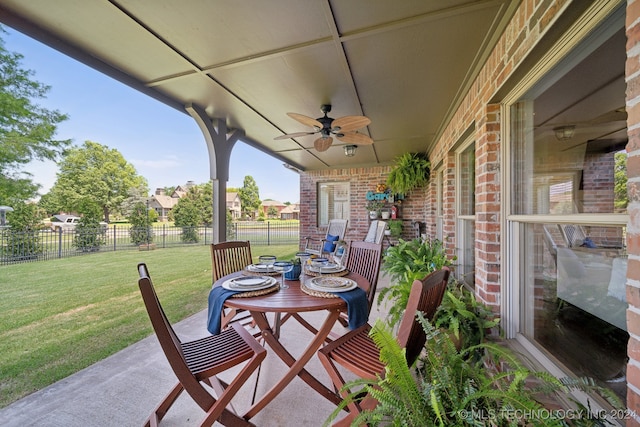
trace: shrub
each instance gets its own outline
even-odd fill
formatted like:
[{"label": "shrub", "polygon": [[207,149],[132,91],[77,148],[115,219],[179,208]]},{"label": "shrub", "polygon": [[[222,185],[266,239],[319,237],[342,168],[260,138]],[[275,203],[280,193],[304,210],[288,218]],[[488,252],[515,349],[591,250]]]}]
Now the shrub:
[{"label": "shrub", "polygon": [[28,259],[37,257],[43,250],[40,242],[39,231],[43,226],[41,220],[44,216],[44,211],[35,204],[21,202],[16,205],[13,212],[8,212],[7,217],[10,228],[4,231],[6,238],[6,244],[2,249],[4,255],[12,259]]},{"label": "shrub", "polygon": [[80,219],[75,229],[74,246],[84,252],[97,251],[101,245],[106,245],[106,230],[100,223],[100,216],[98,212],[90,212],[83,215]]},{"label": "shrub", "polygon": [[148,215],[153,211],[156,215],[157,219],[157,213],[153,210],[147,211],[146,205],[141,202],[137,202],[133,207],[128,217],[128,220],[131,225],[129,231],[131,242],[136,245],[139,245],[153,242],[154,235],[150,224],[152,218]]}]

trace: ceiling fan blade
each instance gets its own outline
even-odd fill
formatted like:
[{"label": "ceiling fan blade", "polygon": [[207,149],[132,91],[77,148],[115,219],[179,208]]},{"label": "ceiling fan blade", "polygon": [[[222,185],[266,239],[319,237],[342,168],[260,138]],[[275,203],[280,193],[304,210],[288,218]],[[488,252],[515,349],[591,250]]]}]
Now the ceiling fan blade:
[{"label": "ceiling fan blade", "polygon": [[333,139],[332,137],[322,137],[320,138],[319,138],[314,141],[314,145],[315,149],[319,152],[323,152],[325,151],[331,146]]},{"label": "ceiling fan blade", "polygon": [[361,145],[371,145],[374,141],[368,136],[364,134],[355,132],[352,132],[343,134],[341,133],[335,135],[341,141],[352,144]]},{"label": "ceiling fan blade", "polygon": [[345,116],[334,120],[331,124],[332,131],[339,131],[342,133],[356,130],[367,126],[371,123],[370,119],[364,116]]},{"label": "ceiling fan blade", "polygon": [[320,129],[322,129],[323,125],[317,120],[307,116],[301,114],[293,113],[287,113],[288,116],[301,123],[307,126],[311,127],[315,127],[319,130]]},{"label": "ceiling fan blade", "polygon": [[317,133],[318,132],[296,132],[298,133],[287,134],[279,136],[274,138],[274,140],[278,140],[295,138],[310,135]]}]

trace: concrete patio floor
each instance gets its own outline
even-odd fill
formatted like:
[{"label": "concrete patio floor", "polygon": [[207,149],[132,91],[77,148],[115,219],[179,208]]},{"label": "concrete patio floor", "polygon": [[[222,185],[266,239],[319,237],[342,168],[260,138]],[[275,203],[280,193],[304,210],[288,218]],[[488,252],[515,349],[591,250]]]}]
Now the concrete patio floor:
[{"label": "concrete patio floor", "polygon": [[[105,426],[141,426],[155,407],[177,381],[173,374],[155,336],[155,334],[93,365],[46,388],[30,395],[0,410],[0,426],[72,427]],[[321,397],[299,378],[295,378],[284,391],[251,420],[258,426],[321,426],[335,408],[333,404]],[[161,426],[185,426],[198,425],[204,417],[204,413],[184,392],[162,421]],[[282,340],[294,355],[301,353],[311,338],[310,333],[293,320],[282,326]],[[258,384],[259,397],[282,376],[285,365],[269,350],[262,367]],[[192,340],[206,335],[206,309],[174,325],[176,331],[183,340]],[[231,403],[240,414],[250,406],[255,378],[255,373]],[[308,370],[329,387],[331,381],[315,356],[307,366]],[[306,313],[305,318],[317,325],[321,323],[324,313]],[[370,323],[386,315],[375,303],[370,318]],[[388,285],[388,279],[382,275],[377,290]],[[348,330],[338,325],[333,330],[339,334]],[[222,374],[223,380],[230,377]]]}]

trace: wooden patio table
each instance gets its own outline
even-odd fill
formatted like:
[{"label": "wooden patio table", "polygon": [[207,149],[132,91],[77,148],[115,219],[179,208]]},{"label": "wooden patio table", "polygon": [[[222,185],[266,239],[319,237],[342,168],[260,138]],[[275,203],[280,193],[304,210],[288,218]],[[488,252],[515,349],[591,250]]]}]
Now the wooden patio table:
[{"label": "wooden patio table", "polygon": [[[285,374],[269,391],[250,407],[243,417],[248,420],[253,417],[279,394],[297,375],[317,392],[336,405],[340,403],[342,398],[332,390],[328,388],[306,370],[305,366],[327,338],[341,313],[347,311],[347,304],[341,297],[326,298],[309,295],[302,291],[298,280],[285,280],[289,287],[265,295],[246,298],[228,298],[225,302],[225,307],[248,310],[251,314],[265,341],[275,353],[289,368]],[[267,318],[267,313],[277,313],[274,323],[278,323],[282,314],[290,315],[315,334],[302,354],[296,359],[285,347],[279,339],[279,324],[272,325]],[[316,329],[305,321],[299,314],[305,312],[315,312],[326,311],[326,318],[320,327]],[[370,285],[364,277],[351,271],[346,277],[355,281],[361,289],[367,290]],[[242,275],[241,271],[220,278],[213,286],[218,286],[229,279]]]}]

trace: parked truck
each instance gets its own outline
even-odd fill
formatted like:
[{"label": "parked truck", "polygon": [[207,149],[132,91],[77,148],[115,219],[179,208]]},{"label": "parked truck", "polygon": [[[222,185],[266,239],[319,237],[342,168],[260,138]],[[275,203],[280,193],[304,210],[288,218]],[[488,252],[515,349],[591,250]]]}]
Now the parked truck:
[{"label": "parked truck", "polygon": [[[68,232],[74,230],[79,222],[81,218],[76,216],[70,215],[54,215],[50,226],[52,231],[57,232],[63,231],[62,233]],[[100,222],[100,226],[105,229],[109,225],[105,222]]]}]

